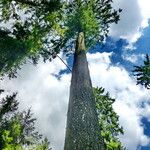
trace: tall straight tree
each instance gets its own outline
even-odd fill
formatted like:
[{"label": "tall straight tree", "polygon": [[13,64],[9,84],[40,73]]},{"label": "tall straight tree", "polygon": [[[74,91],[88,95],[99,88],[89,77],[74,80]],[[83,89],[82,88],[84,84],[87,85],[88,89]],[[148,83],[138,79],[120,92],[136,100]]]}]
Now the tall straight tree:
[{"label": "tall straight tree", "polygon": [[[2,42],[0,44],[2,55],[0,56],[4,61],[0,62],[0,70],[1,74],[6,73],[11,77],[18,66],[28,58],[32,59],[34,63],[37,63],[39,57],[42,56],[44,60],[55,58],[60,51],[62,51],[66,53],[74,51],[74,60],[72,72],[72,76],[68,112],[65,145],[64,150],[103,150],[103,145],[99,133],[98,117],[96,111],[94,96],[92,90],[92,86],[88,68],[88,65],[86,55],[86,51],[97,43],[101,43],[108,33],[110,24],[114,22],[117,23],[119,19],[118,13],[120,9],[116,11],[112,7],[112,0],[72,0],[68,2],[53,0],[54,1],[42,0],[13,0],[8,1],[4,0],[0,0],[0,4],[2,13],[1,19],[8,23],[10,19],[14,19],[14,23],[12,26],[11,30],[1,29],[1,32],[5,34],[5,36],[0,37]],[[19,14],[19,11],[26,16],[22,19]],[[15,57],[11,51],[14,46],[15,46]],[[4,40],[11,44],[4,44]]]},{"label": "tall straight tree", "polygon": [[67,23],[71,30],[69,34],[74,34],[76,37],[74,60],[72,73],[72,77],[70,90],[70,94],[68,110],[66,134],[65,145],[64,150],[71,150],[69,149],[75,150],[79,149],[80,150],[84,149],[87,150],[103,150],[104,148],[103,142],[100,136],[100,131],[99,127],[95,101],[92,89],[91,79],[89,73],[88,65],[86,55],[86,50],[99,40],[101,40],[107,34],[108,30],[108,24],[115,21],[117,22],[119,18],[116,11],[111,13],[112,6],[111,8],[111,1],[97,1],[93,0],[89,1],[84,1],[78,0],[70,3],[71,6],[70,15],[68,15],[68,21]]},{"label": "tall straight tree", "polygon": [[100,137],[99,135],[100,133],[98,121],[98,117],[96,111],[94,95],[93,94],[91,81],[89,73],[88,65],[86,57],[84,38],[84,36],[83,32],[80,32],[78,36],[76,46],[74,58],[73,68],[72,73],[72,77],[70,90],[69,107],[68,105],[67,125],[66,133],[65,146],[64,150],[71,150],[69,149],[75,150],[79,150],[83,149],[92,150],[92,149],[99,150],[103,149],[102,142],[100,142]]}]

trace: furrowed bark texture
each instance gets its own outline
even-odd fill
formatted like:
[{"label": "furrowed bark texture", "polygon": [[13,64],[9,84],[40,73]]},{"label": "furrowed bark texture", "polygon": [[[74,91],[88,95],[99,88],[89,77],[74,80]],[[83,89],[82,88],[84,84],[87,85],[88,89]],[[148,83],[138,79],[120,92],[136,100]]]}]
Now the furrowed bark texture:
[{"label": "furrowed bark texture", "polygon": [[77,39],[76,50],[74,57],[74,61],[72,73],[72,77],[70,90],[69,107],[68,105],[67,123],[66,134],[64,150],[103,150],[100,140],[100,133],[97,114],[96,112],[94,96],[93,94],[91,81],[89,73],[88,65],[86,55],[84,43],[84,38],[81,42],[82,32]]}]

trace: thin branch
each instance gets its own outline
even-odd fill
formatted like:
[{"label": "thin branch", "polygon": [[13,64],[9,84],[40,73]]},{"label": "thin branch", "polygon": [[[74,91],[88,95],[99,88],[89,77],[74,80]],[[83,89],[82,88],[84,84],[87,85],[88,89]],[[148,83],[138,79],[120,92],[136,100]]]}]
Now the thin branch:
[{"label": "thin branch", "polygon": [[71,73],[72,71],[68,65],[63,61],[63,59],[56,54],[56,55],[65,65],[69,70]]}]

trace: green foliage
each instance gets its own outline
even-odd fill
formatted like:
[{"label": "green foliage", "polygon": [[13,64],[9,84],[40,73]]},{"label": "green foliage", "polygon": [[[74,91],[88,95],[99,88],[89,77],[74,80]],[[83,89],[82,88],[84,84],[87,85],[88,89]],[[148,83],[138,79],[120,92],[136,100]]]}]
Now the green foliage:
[{"label": "green foliage", "polygon": [[5,33],[4,31],[0,31],[0,73],[2,76],[4,72],[5,73],[9,72],[9,76],[11,77],[12,76],[11,73],[16,68],[21,64],[23,59],[24,59],[25,56],[26,58],[27,52],[25,50],[24,43],[18,40],[13,39],[15,38],[9,37],[7,36],[7,32]]},{"label": "green foliage", "polygon": [[[49,147],[49,143],[47,139],[43,139],[41,135],[36,131],[35,130],[35,123],[36,119],[34,118],[32,118],[32,114],[30,109],[27,111],[19,112],[18,109],[19,102],[16,100],[16,93],[15,93],[9,96],[8,95],[4,98],[0,99],[0,149],[3,150],[34,150],[32,149],[39,150],[50,150]],[[1,90],[1,93],[5,91]]]},{"label": "green foliage", "polygon": [[104,88],[94,88],[94,92],[96,104],[97,114],[98,112],[99,123],[101,130],[101,135],[103,139],[105,145],[105,149],[108,150],[122,150],[124,149],[120,141],[119,140],[118,136],[121,134],[123,134],[123,129],[119,124],[119,117],[114,111],[112,105],[115,101],[115,99],[110,98],[109,93],[104,94],[105,91]]},{"label": "green foliage", "polygon": [[[74,0],[70,2],[66,2],[58,0],[18,0],[0,0],[0,13],[1,11],[0,20],[4,23],[13,22],[11,29],[6,28],[5,26],[0,28],[0,75],[8,74],[10,78],[11,77],[15,77],[16,72],[20,67],[21,64],[25,63],[27,59],[32,59],[34,64],[36,64],[41,56],[44,61],[50,60],[56,56],[61,50],[67,53],[74,51],[75,43],[77,37],[79,32],[84,32],[85,36],[85,40],[87,49],[94,45],[97,42],[101,42],[108,33],[109,29],[109,25],[114,22],[117,23],[119,19],[118,13],[122,10],[119,9],[118,11],[112,9],[112,0]],[[2,36],[2,33],[5,33],[5,36]]]},{"label": "green foliage", "polygon": [[83,32],[85,35],[85,40],[87,48],[87,49],[94,45],[97,42],[102,42],[103,38],[108,35],[109,27],[110,24],[115,22],[116,23],[118,22],[119,18],[119,17],[118,13],[121,12],[121,9],[117,10],[119,11],[113,10],[113,9],[111,5],[112,1],[113,0],[83,0],[85,1],[79,0],[73,0],[75,1],[69,3],[69,5],[67,5],[65,10],[66,12],[66,16],[65,25],[67,29],[66,32],[66,38],[67,36],[69,40],[74,38],[75,40],[76,38],[76,37],[79,32]]},{"label": "green foliage", "polygon": [[0,28],[0,75],[8,74],[10,78],[11,77],[15,77],[17,69],[20,69],[20,65],[21,65],[26,62],[27,58],[32,60],[34,64],[36,64],[39,58],[43,57],[44,60],[52,57],[52,55],[49,51],[49,49],[45,46],[50,44],[48,43],[50,42],[46,42],[46,38],[55,22],[56,21],[52,20],[57,18],[54,18],[47,20],[47,16],[49,16],[49,14],[53,14],[57,10],[59,10],[61,6],[59,1],[57,0],[53,0],[49,2],[44,0],[39,1],[35,0],[34,1],[22,0],[9,1],[5,0],[0,0],[0,11],[1,13],[0,18],[0,22],[6,23],[13,22],[13,24],[9,25],[12,28],[5,28],[8,26],[4,25],[5,26]]},{"label": "green foliage", "polygon": [[146,87],[144,88],[150,89],[150,59],[148,55],[145,56],[144,65],[142,66],[135,66],[135,70],[132,72],[136,73],[133,75],[136,76],[137,82],[137,84],[141,84],[142,85]]}]

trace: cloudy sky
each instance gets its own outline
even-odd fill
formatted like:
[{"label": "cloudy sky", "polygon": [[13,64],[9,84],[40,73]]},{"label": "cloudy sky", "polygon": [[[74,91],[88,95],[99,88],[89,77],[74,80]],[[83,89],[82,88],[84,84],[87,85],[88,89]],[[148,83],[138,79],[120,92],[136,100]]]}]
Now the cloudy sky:
[{"label": "cloudy sky", "polygon": [[[112,25],[110,31],[110,35],[104,46],[97,45],[95,49],[91,49],[87,55],[93,86],[104,87],[116,101],[114,104],[114,108],[120,117],[120,124],[123,126],[125,133],[120,139],[128,150],[146,150],[150,149],[150,92],[142,87],[137,85],[132,73],[133,67],[134,65],[141,64],[145,53],[150,53],[150,8],[150,0],[114,0],[114,7],[124,9],[121,15],[121,19],[118,25]],[[69,90],[71,75],[66,69],[65,65],[57,58],[49,63],[44,63],[40,62],[36,67],[29,64],[24,65],[18,73],[18,79],[8,80],[7,78],[0,83],[8,92],[13,91],[18,91],[18,98],[20,102],[20,109],[25,109],[32,107],[35,117],[37,117],[37,127],[44,135],[48,137],[54,150],[63,150],[67,110],[67,106],[69,97]],[[72,63],[72,57],[67,60],[63,58],[70,67]]]}]

